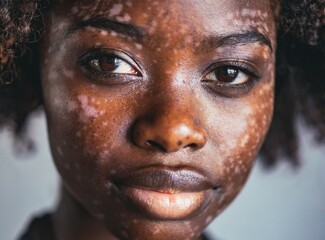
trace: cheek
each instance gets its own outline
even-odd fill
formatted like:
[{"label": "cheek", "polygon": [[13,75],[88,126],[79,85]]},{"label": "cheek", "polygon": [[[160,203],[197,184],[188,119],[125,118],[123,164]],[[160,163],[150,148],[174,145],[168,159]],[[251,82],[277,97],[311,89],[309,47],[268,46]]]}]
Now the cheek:
[{"label": "cheek", "polygon": [[[255,159],[262,144],[269,127],[272,116],[273,108],[273,80],[272,80],[262,84],[252,91],[247,98],[230,100],[231,104],[227,105],[223,108],[215,108],[210,112],[209,116],[217,116],[214,118],[209,118],[207,121],[210,127],[214,131],[210,131],[213,137],[211,143],[212,154],[215,158],[214,165],[216,176],[221,179],[223,188],[221,190],[222,197],[214,204],[215,214],[220,213],[235,197],[241,189],[246,181]],[[270,76],[273,74],[270,71]],[[236,103],[233,101],[239,101]]]}]

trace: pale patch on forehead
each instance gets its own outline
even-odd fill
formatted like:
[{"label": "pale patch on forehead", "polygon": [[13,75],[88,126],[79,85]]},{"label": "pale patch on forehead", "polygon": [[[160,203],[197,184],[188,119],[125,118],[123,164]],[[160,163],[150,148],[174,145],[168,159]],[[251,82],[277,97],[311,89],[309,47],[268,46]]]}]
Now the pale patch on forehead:
[{"label": "pale patch on forehead", "polygon": [[74,16],[80,18],[84,20],[87,20],[95,16],[100,16],[105,17],[114,18],[119,21],[127,23],[131,20],[131,16],[126,11],[126,9],[130,9],[132,6],[132,1],[120,1],[117,3],[111,3],[111,1],[107,1],[97,0],[95,1],[91,1],[91,3],[85,3],[81,1],[76,1],[72,7],[71,6],[70,13]]},{"label": "pale patch on forehead", "polygon": [[270,26],[269,21],[270,17],[268,12],[257,9],[244,8],[233,13],[228,13],[226,16],[227,22],[231,25],[238,26],[236,27],[254,28],[261,33],[268,34],[272,34],[274,30],[274,25]]}]

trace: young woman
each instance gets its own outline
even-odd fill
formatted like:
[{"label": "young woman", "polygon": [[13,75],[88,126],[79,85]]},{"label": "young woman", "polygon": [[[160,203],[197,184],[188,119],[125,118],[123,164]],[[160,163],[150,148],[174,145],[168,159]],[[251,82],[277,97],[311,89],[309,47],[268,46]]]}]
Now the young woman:
[{"label": "young woman", "polygon": [[[52,2],[38,1],[2,2],[1,13],[0,57],[1,63],[1,125],[14,123],[18,134],[23,130],[24,122],[29,113],[41,105],[45,106],[52,155],[63,182],[62,198],[57,210],[51,215],[35,220],[22,239],[200,239],[205,228],[236,196],[244,184],[269,128],[273,114],[276,64],[276,55],[279,59],[274,126],[263,148],[266,163],[272,164],[280,154],[290,156],[293,162],[297,159],[294,118],[302,112],[306,120],[318,129],[320,140],[324,135],[324,111],[321,106],[323,100],[322,89],[312,82],[321,81],[324,71],[324,51],[320,33],[324,28],[323,1],[313,2],[260,0],[194,1],[168,1],[134,0],[88,1],[60,0]],[[297,109],[294,100],[304,100],[301,108]],[[312,58],[302,64],[302,56]],[[291,66],[298,66],[298,75]]]}]

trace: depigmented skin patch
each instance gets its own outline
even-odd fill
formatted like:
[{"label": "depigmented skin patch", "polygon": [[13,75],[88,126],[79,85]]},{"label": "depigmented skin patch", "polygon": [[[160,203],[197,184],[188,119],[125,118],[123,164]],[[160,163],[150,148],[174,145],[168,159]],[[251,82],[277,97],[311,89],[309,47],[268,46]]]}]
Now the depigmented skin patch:
[{"label": "depigmented skin patch", "polygon": [[[244,184],[268,129],[272,117],[274,80],[275,25],[269,2],[265,0],[237,1],[233,0],[207,1],[189,0],[185,10],[182,1],[152,1],[148,0],[118,1],[84,1],[64,0],[57,3],[51,13],[49,26],[43,39],[41,73],[45,106],[47,114],[50,140],[53,157],[65,185],[64,198],[72,204],[63,204],[57,214],[57,234],[68,239],[82,239],[83,235],[91,234],[92,239],[176,239],[197,239],[205,228],[236,196]],[[122,198],[113,180],[129,174],[137,169],[151,166],[156,168],[189,169],[205,176],[216,188],[212,200],[192,215],[176,220],[148,218]],[[122,76],[118,75],[111,76],[90,72],[85,66],[85,56],[99,52],[116,55],[130,64],[140,74]],[[206,76],[214,69],[224,64],[234,64],[247,67],[244,72],[254,71],[254,77],[250,75],[250,82],[240,87],[225,87],[206,80]],[[76,211],[88,216],[86,220],[74,219],[72,221],[90,221],[92,227],[74,231],[61,223],[60,218]],[[108,18],[111,25],[105,29],[92,20]],[[69,231],[77,235],[64,235]],[[125,32],[126,27],[131,33]]]}]

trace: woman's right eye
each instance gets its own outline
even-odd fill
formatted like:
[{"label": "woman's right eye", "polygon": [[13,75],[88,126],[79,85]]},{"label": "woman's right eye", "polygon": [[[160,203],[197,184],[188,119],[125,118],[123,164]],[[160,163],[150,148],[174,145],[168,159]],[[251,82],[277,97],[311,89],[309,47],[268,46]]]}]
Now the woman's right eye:
[{"label": "woman's right eye", "polygon": [[85,54],[87,55],[81,58],[80,64],[86,73],[91,78],[95,80],[109,84],[122,84],[132,80],[141,76],[139,70],[130,63],[122,58],[114,54],[110,54],[102,52],[94,52],[96,53]]},{"label": "woman's right eye", "polygon": [[122,59],[115,56],[104,56],[96,58],[90,60],[89,63],[89,67],[96,71],[104,73],[118,74],[137,75],[139,74],[137,70],[130,64]]}]

